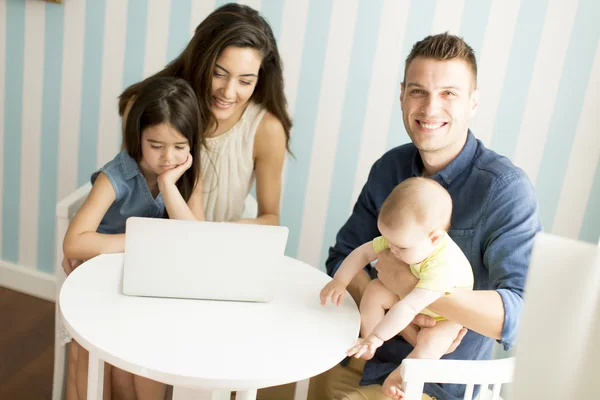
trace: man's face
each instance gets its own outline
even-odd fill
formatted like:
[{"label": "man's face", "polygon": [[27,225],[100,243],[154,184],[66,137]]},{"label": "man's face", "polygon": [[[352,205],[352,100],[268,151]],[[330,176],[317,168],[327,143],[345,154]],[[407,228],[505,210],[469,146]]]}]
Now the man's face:
[{"label": "man's face", "polygon": [[405,75],[405,82],[402,83],[400,99],[404,123],[407,133],[417,148],[423,153],[433,153],[455,155],[463,148],[467,136],[469,121],[477,109],[479,92],[475,88],[475,80],[473,74],[466,63],[460,60],[439,61],[434,59],[417,57],[409,65]]}]

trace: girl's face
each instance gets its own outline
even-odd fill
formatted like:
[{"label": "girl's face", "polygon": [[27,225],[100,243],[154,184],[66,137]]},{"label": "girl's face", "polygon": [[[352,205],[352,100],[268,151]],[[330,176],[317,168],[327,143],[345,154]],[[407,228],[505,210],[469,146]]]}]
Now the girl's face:
[{"label": "girl's face", "polygon": [[257,50],[250,48],[244,48],[229,46],[224,49],[216,62],[212,80],[212,99],[211,110],[219,122],[233,119],[238,120],[241,116],[247,103],[255,90],[262,61],[262,56]]},{"label": "girl's face", "polygon": [[188,140],[178,131],[168,124],[163,123],[145,128],[142,132],[142,142],[141,144],[142,158],[140,162],[140,168],[146,177],[150,176],[154,178],[166,171],[184,163],[189,155],[190,147]]}]

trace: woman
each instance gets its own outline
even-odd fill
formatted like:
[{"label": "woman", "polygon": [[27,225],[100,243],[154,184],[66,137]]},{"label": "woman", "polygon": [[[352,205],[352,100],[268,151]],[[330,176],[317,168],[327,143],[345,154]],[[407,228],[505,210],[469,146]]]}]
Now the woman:
[{"label": "woman", "polygon": [[[200,110],[200,126],[204,128],[205,147],[201,151],[200,164],[204,193],[203,200],[206,219],[210,221],[231,221],[275,225],[279,224],[279,216],[282,169],[286,151],[289,147],[291,120],[287,112],[284,91],[282,64],[272,30],[264,18],[251,7],[235,4],[227,4],[214,11],[198,26],[193,37],[183,52],[164,69],[152,77],[179,77],[189,82],[197,96]],[[112,367],[112,392],[119,398],[148,398],[136,389],[133,375]],[[259,215],[254,219],[240,220],[246,198],[255,180]],[[124,122],[143,81],[127,88],[120,96],[119,110]],[[77,351],[71,351],[69,369],[74,368]],[[289,397],[279,393],[272,393],[273,398]],[[65,262],[65,271],[70,273],[71,263]],[[78,381],[85,382],[85,378],[77,377]],[[259,394],[259,399],[270,395]],[[71,374],[68,382],[73,385]]]}]

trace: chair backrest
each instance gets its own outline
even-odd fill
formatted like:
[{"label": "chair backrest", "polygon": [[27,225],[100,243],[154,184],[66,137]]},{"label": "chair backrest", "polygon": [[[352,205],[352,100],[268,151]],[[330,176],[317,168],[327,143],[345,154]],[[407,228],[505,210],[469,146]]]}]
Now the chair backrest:
[{"label": "chair backrest", "polygon": [[600,399],[600,386],[597,382],[597,372],[600,367],[600,248],[594,244],[563,238],[548,234],[540,233],[536,237],[526,285],[526,294],[520,327],[513,395],[514,400],[535,398],[544,399]]},{"label": "chair backrest", "polygon": [[[420,400],[423,392],[424,383],[428,382],[458,384],[466,385],[464,400],[472,400],[475,386],[480,385],[481,389],[478,399],[491,399],[496,400],[500,399],[500,392],[502,384],[510,382],[513,375],[515,359],[511,357],[497,360],[478,360],[474,361],[462,360],[441,360],[405,359],[401,365],[400,373],[403,379],[403,390],[405,394],[405,400]],[[493,386],[490,392],[489,385]]]}]

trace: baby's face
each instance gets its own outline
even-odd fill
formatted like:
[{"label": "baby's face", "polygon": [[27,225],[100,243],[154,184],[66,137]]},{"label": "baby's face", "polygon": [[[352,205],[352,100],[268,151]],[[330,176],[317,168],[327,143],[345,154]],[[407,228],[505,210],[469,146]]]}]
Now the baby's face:
[{"label": "baby's face", "polygon": [[416,225],[405,226],[401,226],[395,229],[388,229],[384,224],[379,224],[379,229],[381,233],[388,241],[390,250],[394,256],[408,264],[414,264],[419,263],[429,256],[435,249],[429,234]]}]

